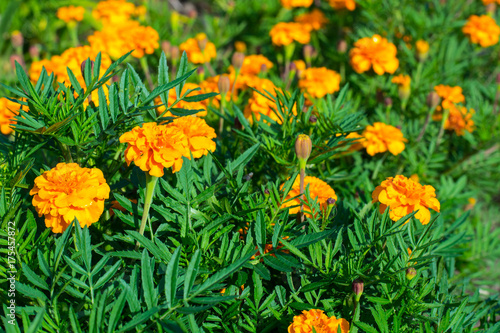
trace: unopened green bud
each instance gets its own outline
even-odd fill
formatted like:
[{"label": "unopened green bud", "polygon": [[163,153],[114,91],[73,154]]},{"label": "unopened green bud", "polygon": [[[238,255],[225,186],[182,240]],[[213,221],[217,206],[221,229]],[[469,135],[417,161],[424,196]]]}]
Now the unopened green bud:
[{"label": "unopened green bud", "polygon": [[296,155],[299,160],[299,163],[300,169],[305,169],[305,166],[308,159],[311,153],[312,149],[312,142],[309,136],[305,134],[300,134],[297,138],[295,144],[295,149]]},{"label": "unopened green bud", "polygon": [[409,267],[406,271],[406,277],[408,280],[412,280],[416,275],[417,273],[415,268],[413,267]]},{"label": "unopened green bud", "polygon": [[362,279],[358,278],[354,280],[352,284],[352,290],[355,295],[355,298],[358,303],[360,299],[364,289],[364,283]]}]

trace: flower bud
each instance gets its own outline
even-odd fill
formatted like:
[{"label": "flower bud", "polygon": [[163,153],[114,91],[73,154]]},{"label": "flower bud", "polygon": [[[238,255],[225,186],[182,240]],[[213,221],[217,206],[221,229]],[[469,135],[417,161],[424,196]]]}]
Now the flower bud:
[{"label": "flower bud", "polygon": [[496,4],[494,1],[493,3],[489,3],[486,7],[486,11],[487,15],[493,17],[496,11]]},{"label": "flower bud", "polygon": [[311,115],[309,119],[310,124],[314,126],[316,125],[317,121],[317,117],[313,115]]},{"label": "flower bud", "polygon": [[305,169],[305,166],[308,159],[311,153],[312,149],[312,142],[309,136],[305,134],[300,134],[297,138],[295,144],[295,149],[296,155],[299,160],[299,164],[301,169]]},{"label": "flower bud", "polygon": [[198,13],[194,4],[190,3],[186,3],[185,5],[184,3],[184,11],[189,18],[196,18],[198,15]]},{"label": "flower bud", "polygon": [[[83,77],[85,78],[85,69],[87,60],[84,60],[81,64],[81,72]],[[94,61],[90,61],[91,67],[91,73],[93,72],[94,68]]]},{"label": "flower bud", "polygon": [[267,67],[266,64],[262,64],[260,70],[261,73],[263,73],[267,71]]},{"label": "flower bud", "polygon": [[31,45],[29,49],[29,53],[32,58],[36,60],[37,59],[39,59],[40,53],[40,48],[39,46],[35,44],[36,45]]},{"label": "flower bud", "polygon": [[245,57],[245,56],[243,53],[239,52],[235,52],[232,57],[232,64],[236,71],[242,68]]},{"label": "flower bud", "polygon": [[308,62],[313,57],[314,53],[314,49],[312,45],[308,44],[303,47],[303,53],[304,57]]},{"label": "flower bud", "polygon": [[243,129],[243,127],[238,117],[235,117],[234,121],[234,125],[233,129],[235,130],[239,130]]},{"label": "flower bud", "polygon": [[241,52],[244,53],[247,49],[247,47],[245,43],[241,41],[236,41],[234,44],[235,49],[237,52]]},{"label": "flower bud", "polygon": [[496,80],[497,85],[500,85],[500,72],[498,75],[497,73]]},{"label": "flower bud", "polygon": [[364,283],[362,279],[358,278],[354,280],[352,284],[352,290],[355,295],[355,298],[358,303],[360,299],[364,289]]},{"label": "flower bud", "polygon": [[13,47],[16,48],[20,48],[23,46],[24,42],[24,38],[21,32],[19,31],[14,31],[11,36],[11,42]]},{"label": "flower bud", "polygon": [[327,205],[334,205],[336,201],[336,200],[330,197],[330,198],[327,199]]},{"label": "flower bud", "polygon": [[348,46],[346,41],[342,39],[337,44],[337,51],[342,54],[346,53],[347,52],[347,48]]},{"label": "flower bud", "polygon": [[170,42],[168,41],[162,41],[161,46],[161,47],[167,58],[170,57],[171,47],[172,47]]},{"label": "flower bud", "polygon": [[431,91],[428,95],[426,99],[427,106],[432,109],[436,108],[439,104],[440,102],[440,98],[436,91]]},{"label": "flower bud", "polygon": [[175,60],[179,59],[180,51],[178,46],[172,46],[170,50],[170,55],[172,60]]},{"label": "flower bud", "polygon": [[429,51],[429,43],[423,40],[418,40],[416,43],[417,58],[419,62],[423,62],[427,59]]},{"label": "flower bud", "polygon": [[228,76],[226,75],[220,75],[218,82],[218,87],[219,91],[223,98],[229,92],[230,88],[230,80]]},{"label": "flower bud", "polygon": [[201,66],[197,68],[197,74],[200,75],[204,75],[205,73],[205,69]]},{"label": "flower bud", "polygon": [[389,107],[393,105],[393,102],[391,98],[390,97],[386,97],[384,100],[384,105],[387,107]]},{"label": "flower bud", "polygon": [[415,268],[413,267],[409,267],[406,271],[406,277],[408,280],[412,280],[416,275],[417,273]]},{"label": "flower bud", "polygon": [[267,187],[264,191],[264,194],[267,196],[271,195],[270,194],[269,188],[268,190]]},{"label": "flower bud", "polygon": [[10,56],[9,61],[10,59],[11,68],[14,68],[15,70],[15,64],[16,62],[20,64],[18,65],[21,65],[21,67],[25,68],[25,64],[24,60],[22,56],[17,54],[14,54]]},{"label": "flower bud", "polygon": [[205,49],[208,42],[207,38],[203,38],[198,40],[198,45],[201,52],[203,52]]}]

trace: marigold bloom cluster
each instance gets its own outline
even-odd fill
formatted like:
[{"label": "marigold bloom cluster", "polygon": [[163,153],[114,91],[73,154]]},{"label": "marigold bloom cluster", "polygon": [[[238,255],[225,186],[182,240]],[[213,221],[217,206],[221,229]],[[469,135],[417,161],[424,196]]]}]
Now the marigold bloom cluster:
[{"label": "marigold bloom cluster", "polygon": [[48,228],[51,228],[54,233],[63,233],[76,217],[82,227],[89,226],[93,223],[97,222],[104,210],[104,201],[109,198],[110,187],[108,186],[101,170],[94,168],[81,168],[77,163],[59,163],[56,167],[43,173],[34,180],[35,185],[29,194],[34,196],[32,200],[33,205],[40,216],[45,215],[45,223]]},{"label": "marigold bloom cluster", "polygon": [[0,98],[0,130],[3,135],[8,135],[14,131],[9,125],[16,124],[14,117],[19,113],[18,111],[22,106],[15,102],[10,101],[6,98]]},{"label": "marigold bloom cluster", "polygon": [[287,8],[298,7],[309,7],[312,5],[313,1],[314,0],[280,0],[283,7]]},{"label": "marigold bloom cluster", "polygon": [[355,42],[354,47],[350,52],[350,64],[357,73],[362,73],[372,68],[377,75],[382,75],[386,72],[392,74],[396,71],[399,66],[399,61],[396,57],[397,51],[396,46],[384,38],[379,35],[375,35],[370,38],[368,37],[362,38]]},{"label": "marigold bloom cluster", "polygon": [[472,43],[481,45],[481,47],[488,47],[497,44],[499,40],[500,32],[500,28],[492,17],[485,15],[479,16],[473,15],[469,17],[466,23],[462,29],[463,33],[469,38]]},{"label": "marigold bloom cluster", "polygon": [[316,8],[311,11],[311,12],[300,15],[295,18],[295,22],[300,23],[309,27],[310,30],[318,30],[325,26],[329,21],[328,20],[321,10],[320,10]]},{"label": "marigold bloom cluster", "polygon": [[[304,177],[304,188],[309,187],[310,198],[317,201],[323,211],[327,208],[327,200],[331,198],[337,201],[337,196],[335,192],[327,183],[320,179],[315,177],[309,176]],[[299,212],[301,203],[300,198],[300,188],[300,177],[297,177],[294,182],[290,191],[285,199],[286,202],[280,208],[285,208],[295,206],[297,206],[289,210],[290,214],[295,214]],[[311,216],[311,212],[309,206],[312,204],[308,203],[308,205],[304,206],[304,211],[306,215]],[[292,200],[286,201],[294,197],[298,197]],[[282,184],[283,189],[284,184]]]},{"label": "marigold bloom cluster", "polygon": [[453,86],[455,87],[444,85],[439,85],[434,87],[434,89],[439,96],[442,100],[441,105],[444,109],[448,109],[457,103],[465,103],[465,98],[462,92],[462,88],[458,86]]},{"label": "marigold bloom cluster", "polygon": [[351,11],[354,11],[356,7],[356,3],[355,0],[329,0],[330,5],[335,9],[339,10],[340,9],[347,9]]},{"label": "marigold bloom cluster", "polygon": [[[472,133],[474,129],[474,120],[473,122],[472,117],[476,111],[473,109],[468,109],[464,106],[458,105],[451,105],[448,109],[448,116],[445,121],[444,125],[444,129],[449,130],[455,131],[456,135],[461,136],[465,135],[465,131]],[[442,120],[443,114],[442,112],[436,112],[432,119],[438,121]]]},{"label": "marigold bloom cluster", "polygon": [[403,217],[413,212],[418,210],[415,216],[423,225],[428,224],[431,216],[429,209],[440,212],[440,202],[436,199],[435,188],[429,185],[424,186],[413,180],[400,175],[395,177],[389,177],[378,186],[376,188],[372,194],[373,203],[380,202],[380,213],[384,213],[387,208],[389,208],[389,216],[393,221],[397,221]]},{"label": "marigold bloom cluster", "polygon": [[380,122],[376,122],[372,125],[368,125],[365,129],[362,134],[364,138],[361,143],[369,155],[374,156],[375,154],[388,151],[394,155],[400,154],[405,148],[405,143],[403,143],[408,141],[403,136],[403,134],[400,129]]},{"label": "marigold bloom cluster", "polygon": [[338,319],[334,316],[330,317],[326,316],[323,311],[318,309],[312,309],[308,311],[304,310],[300,316],[294,316],[293,322],[288,328],[288,333],[313,333],[313,326],[316,333],[337,333],[339,326],[342,333],[348,333],[350,329],[350,326],[348,321],[342,318]]},{"label": "marigold bloom cluster", "polygon": [[151,176],[160,177],[164,174],[164,168],[172,167],[172,172],[176,172],[180,170],[183,162],[182,157],[191,158],[191,155],[196,158],[215,150],[215,143],[211,140],[216,137],[215,131],[205,123],[204,119],[188,116],[175,119],[174,121],[166,125],[159,125],[153,122],[145,123],[140,127],[138,126],[120,137],[120,142],[128,144],[125,154],[125,159],[128,165],[133,161],[142,170],[148,172]]},{"label": "marigold bloom cluster", "polygon": [[[207,37],[205,33],[199,33],[193,38],[191,38],[180,44],[179,48],[181,52],[185,51],[189,61],[195,64],[201,64],[205,63],[210,62],[210,60],[216,57],[216,47],[212,42],[208,41]],[[205,47],[202,51],[200,44]]]},{"label": "marigold bloom cluster", "polygon": [[[200,117],[208,115],[206,110],[208,101],[204,100],[196,102],[187,102],[182,100],[178,102],[172,107],[179,108],[189,110],[202,110],[195,114]],[[176,90],[171,88],[168,93],[168,105],[170,108],[177,99]],[[200,88],[199,86],[193,83],[186,83],[183,88],[179,97],[185,94],[189,90],[193,89]],[[193,91],[185,97],[190,97],[203,94],[202,90]],[[164,105],[157,107],[158,115],[162,114],[166,109]],[[162,116],[166,117],[176,117],[169,111]],[[158,96],[155,100],[155,104],[161,104],[161,100]]]},{"label": "marigold bloom cluster", "polygon": [[79,6],[74,6],[70,5],[70,6],[58,8],[56,15],[57,17],[67,23],[73,21],[77,22],[82,21],[84,16],[85,10],[83,7]]},{"label": "marigold bloom cluster", "polygon": [[287,46],[295,41],[301,44],[305,44],[309,43],[310,39],[310,26],[299,23],[291,22],[280,22],[274,26],[270,31],[270,35],[272,40],[272,43],[277,46]]},{"label": "marigold bloom cluster", "polygon": [[339,90],[339,88],[341,77],[337,72],[328,69],[324,67],[318,68],[311,68],[305,69],[300,72],[300,78],[298,82],[298,86],[303,90],[305,90],[308,95],[315,98],[322,98],[327,94],[331,94]]}]

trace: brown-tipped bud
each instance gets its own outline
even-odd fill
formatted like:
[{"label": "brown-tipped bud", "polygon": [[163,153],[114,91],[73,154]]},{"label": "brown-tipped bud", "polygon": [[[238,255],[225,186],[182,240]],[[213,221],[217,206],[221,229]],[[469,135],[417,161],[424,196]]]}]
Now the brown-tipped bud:
[{"label": "brown-tipped bud", "polygon": [[203,52],[205,49],[208,42],[207,38],[201,38],[203,39],[199,39],[198,42],[199,49]]},{"label": "brown-tipped bud", "polygon": [[200,75],[204,75],[205,73],[204,67],[201,66],[197,68],[197,74]]},{"label": "brown-tipped bud", "polygon": [[[84,60],[81,64],[81,72],[83,77],[85,77],[85,69],[87,60]],[[94,68],[94,61],[90,61],[91,67],[91,72],[93,72]]]},{"label": "brown-tipped bud", "polygon": [[219,77],[218,84],[218,88],[220,93],[223,97],[229,92],[230,88],[230,80],[228,76],[226,75],[222,75]]},{"label": "brown-tipped bud", "polygon": [[179,59],[180,53],[179,47],[177,46],[172,46],[170,50],[170,55],[172,60],[176,60]]},{"label": "brown-tipped bud", "polygon": [[161,47],[166,56],[166,57],[170,57],[171,47],[172,47],[170,42],[168,41],[162,41],[161,43]]},{"label": "brown-tipped bud", "polygon": [[440,102],[440,98],[436,91],[431,91],[428,95],[426,99],[427,106],[432,109],[436,108],[439,104]]},{"label": "brown-tipped bud", "polygon": [[309,119],[310,124],[314,126],[317,124],[317,117],[313,115],[311,115]]},{"label": "brown-tipped bud", "polygon": [[183,5],[184,7],[184,11],[189,18],[196,18],[198,15],[198,13],[196,8],[194,4],[188,2]]},{"label": "brown-tipped bud", "polygon": [[232,57],[232,64],[234,68],[234,69],[238,70],[242,68],[244,62],[245,56],[242,52],[235,52]]},{"label": "brown-tipped bud", "polygon": [[416,275],[417,273],[415,268],[413,267],[409,267],[406,271],[406,277],[408,280],[412,280]]},{"label": "brown-tipped bud", "polygon": [[314,56],[314,47],[312,45],[308,44],[303,47],[303,54],[305,59],[309,59]]},{"label": "brown-tipped bud", "polygon": [[352,290],[355,295],[355,298],[358,303],[363,292],[364,288],[364,283],[362,279],[358,278],[359,279],[355,279],[352,284]]},{"label": "brown-tipped bud", "polygon": [[337,44],[337,51],[342,54],[346,53],[347,52],[347,48],[348,46],[346,41],[342,39]]},{"label": "brown-tipped bud", "polygon": [[492,16],[495,14],[496,10],[496,4],[494,1],[493,3],[489,3],[486,7],[486,9],[487,15]]},{"label": "brown-tipped bud", "polygon": [[327,199],[327,205],[334,205],[336,201],[335,199],[330,197],[330,198]]},{"label": "brown-tipped bud", "polygon": [[15,64],[16,62],[20,64],[18,65],[21,65],[21,67],[25,68],[25,64],[24,60],[22,56],[17,54],[14,54],[10,56],[10,60],[11,68],[15,69]]},{"label": "brown-tipped bud", "polygon": [[297,138],[295,144],[295,149],[296,155],[299,160],[300,166],[301,169],[305,169],[305,165],[311,153],[312,149],[312,142],[309,136],[305,134],[300,134]]},{"label": "brown-tipped bud", "polygon": [[402,126],[401,125],[397,125],[396,128],[400,130],[402,129]]},{"label": "brown-tipped bud", "polygon": [[391,98],[390,97],[386,97],[384,100],[384,105],[387,107],[389,107],[393,105],[393,102]]},{"label": "brown-tipped bud", "polygon": [[267,67],[266,64],[262,64],[260,70],[261,73],[263,73],[267,71]]},{"label": "brown-tipped bud", "polygon": [[38,59],[40,55],[40,48],[37,44],[30,46],[29,51],[30,56],[34,59]]},{"label": "brown-tipped bud", "polygon": [[295,72],[297,70],[297,66],[296,66],[295,62],[291,62],[289,66],[289,71],[291,72]]},{"label": "brown-tipped bud", "polygon": [[11,42],[13,47],[15,48],[19,48],[23,46],[24,42],[24,38],[21,32],[19,31],[14,31],[11,36]]},{"label": "brown-tipped bud", "polygon": [[264,192],[265,195],[268,196],[270,195],[270,193],[269,189],[265,189]]}]

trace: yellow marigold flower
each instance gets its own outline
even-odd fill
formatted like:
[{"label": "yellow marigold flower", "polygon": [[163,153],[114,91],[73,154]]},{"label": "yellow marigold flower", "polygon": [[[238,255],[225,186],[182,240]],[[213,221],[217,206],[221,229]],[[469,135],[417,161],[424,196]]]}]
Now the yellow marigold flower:
[{"label": "yellow marigold flower", "polygon": [[[452,103],[448,109],[448,116],[444,124],[444,129],[449,130],[453,130],[459,136],[463,136],[466,131],[471,133],[474,129],[474,122],[472,119],[473,114],[475,113],[475,109],[468,109],[464,106],[456,105]],[[443,116],[442,109],[438,107],[437,112],[433,116],[433,120],[440,121]]]},{"label": "yellow marigold flower", "polygon": [[318,68],[310,68],[302,70],[300,74],[300,78],[298,84],[299,88],[306,91],[309,96],[316,98],[322,98],[327,94],[331,94],[339,90],[339,86],[341,78],[340,74],[332,70],[330,70],[324,67]]},{"label": "yellow marigold flower", "polygon": [[270,31],[270,35],[272,40],[272,43],[277,46],[285,46],[290,44],[295,41],[301,44],[305,44],[309,43],[310,39],[310,26],[299,23],[289,22],[291,23],[284,22],[280,22],[274,26]]},{"label": "yellow marigold flower", "polygon": [[318,30],[325,26],[329,21],[328,20],[321,10],[314,8],[310,13],[306,13],[298,16],[295,18],[295,22],[303,24],[309,26],[311,30]]},{"label": "yellow marigold flower", "polygon": [[[206,109],[208,100],[205,100],[197,102],[187,102],[182,100],[174,105],[174,108],[180,108],[190,110],[204,110],[199,112],[195,115],[202,117],[207,115]],[[172,106],[177,99],[176,90],[171,88],[168,93],[168,107]],[[181,92],[181,96],[187,92],[187,90],[199,88],[199,86],[193,83],[186,83],[183,87]],[[159,107],[158,106],[157,111],[158,115],[162,114],[166,109],[164,105],[163,105]],[[190,97],[203,94],[201,90],[191,92],[188,96]],[[169,111],[163,117],[177,117]],[[157,105],[161,104],[161,100],[158,96],[155,100],[155,104]]]},{"label": "yellow marigold flower", "polygon": [[6,98],[0,98],[0,130],[3,135],[8,135],[15,130],[9,126],[17,123],[14,118],[19,112],[17,111],[23,107],[19,104],[11,101]]},{"label": "yellow marigold flower", "polygon": [[400,99],[404,100],[408,98],[410,94],[411,89],[410,86],[411,82],[411,78],[407,75],[399,74],[401,75],[396,76],[392,78],[391,82],[394,83],[398,85],[398,92]]},{"label": "yellow marigold flower", "polygon": [[330,5],[335,9],[343,9],[345,8],[351,11],[354,11],[356,7],[356,2],[353,0],[329,0]]},{"label": "yellow marigold flower", "polygon": [[293,322],[288,328],[288,333],[313,333],[313,326],[316,333],[334,333],[338,332],[338,328],[340,327],[342,333],[348,333],[350,329],[350,326],[348,321],[342,318],[338,319],[334,316],[330,317],[326,316],[322,310],[316,309],[312,309],[308,311],[304,310],[300,316],[294,316]]},{"label": "yellow marigold flower", "polygon": [[[185,51],[189,60],[190,61],[195,64],[201,64],[205,63],[210,62],[210,60],[216,57],[216,48],[213,43],[208,41],[205,33],[199,33],[193,38],[191,38],[184,42],[179,46],[180,52]],[[200,42],[206,44],[203,50],[200,49]]]},{"label": "yellow marigold flower", "polygon": [[403,217],[413,212],[418,210],[415,216],[423,225],[428,224],[430,220],[430,209],[440,212],[440,202],[436,199],[435,188],[429,185],[424,186],[416,182],[401,175],[394,177],[389,177],[378,186],[376,188],[372,194],[373,203],[380,202],[380,214],[384,213],[387,208],[389,208],[389,216],[393,221],[397,221]]},{"label": "yellow marigold flower", "polygon": [[314,0],[280,0],[283,7],[287,8],[298,7],[309,7],[312,5],[313,1]]},{"label": "yellow marigold flower", "polygon": [[234,44],[235,50],[238,52],[242,52],[242,53],[246,52],[247,48],[247,44],[242,41],[236,41]]},{"label": "yellow marigold flower", "polygon": [[483,47],[488,47],[497,44],[499,40],[500,32],[500,27],[496,23],[495,19],[487,15],[478,16],[476,15],[471,15],[462,29],[462,30],[465,35],[469,37],[470,41],[475,44],[479,44]]},{"label": "yellow marigold flower", "polygon": [[123,134],[120,138],[121,143],[127,142],[128,144],[125,154],[125,159],[128,166],[133,161],[142,170],[148,172],[151,176],[162,177],[164,173],[163,169],[171,167],[174,173],[180,170],[183,162],[182,156],[189,156],[188,143],[188,139],[184,133],[175,126],[162,125],[158,125],[154,122],[150,122],[134,128],[129,132]]},{"label": "yellow marigold flower", "polygon": [[296,69],[299,73],[307,68],[306,63],[302,60],[294,60],[293,63],[295,64],[296,68]]},{"label": "yellow marigold flower", "polygon": [[462,88],[459,86],[453,86],[439,85],[434,87],[434,89],[439,96],[442,100],[441,104],[444,109],[448,109],[457,103],[461,103],[465,102],[465,98],[462,92]]},{"label": "yellow marigold flower", "polygon": [[32,203],[39,215],[40,216],[45,215],[45,223],[48,228],[51,228],[54,233],[62,233],[76,217],[82,227],[89,226],[93,223],[97,222],[104,210],[104,201],[109,198],[110,187],[108,186],[101,170],[94,168],[81,168],[77,163],[59,163],[56,167],[48,171],[46,171],[35,179],[33,189],[29,192],[33,197]]},{"label": "yellow marigold flower", "polygon": [[58,18],[68,23],[72,21],[82,21],[85,11],[84,7],[78,6],[74,6],[70,5],[70,6],[58,8],[56,15],[57,17]]},{"label": "yellow marigold flower", "polygon": [[396,46],[379,35],[375,35],[370,38],[368,37],[362,38],[355,42],[354,47],[350,52],[350,64],[357,73],[361,73],[367,71],[371,68],[379,75],[382,75],[386,72],[392,74],[396,71],[399,66],[399,62],[396,57],[397,51]]},{"label": "yellow marigold flower", "polygon": [[[168,126],[174,127],[184,134],[187,139],[187,147],[194,158],[198,158],[204,155],[208,155],[208,151],[214,152],[216,148],[216,144],[212,139],[216,138],[215,130],[207,124],[204,119],[192,116],[187,116],[174,119]],[[186,157],[190,158],[189,153]]]},{"label": "yellow marigold flower", "polygon": [[424,61],[427,59],[429,50],[430,48],[429,43],[423,40],[418,40],[415,45],[416,47],[417,53],[417,57],[419,61]]},{"label": "yellow marigold flower", "polygon": [[[320,179],[315,177],[309,176],[304,177],[304,188],[305,190],[309,184],[309,192],[311,199],[316,200],[320,206],[323,211],[327,209],[327,200],[331,198],[337,201],[337,196],[335,192],[327,183]],[[300,197],[297,198],[284,203],[280,208],[284,208],[293,206],[297,206],[289,210],[290,214],[295,214],[299,212],[301,203],[300,201]],[[300,177],[297,177],[294,182],[290,191],[285,199],[285,201],[300,195]],[[304,208],[304,211],[308,217],[312,215],[310,209],[307,204]],[[282,183],[282,188],[284,185]]]},{"label": "yellow marigold flower", "polygon": [[372,125],[368,125],[361,135],[366,139],[361,142],[369,155],[374,156],[375,154],[384,152],[388,150],[390,152],[394,155],[400,154],[405,148],[404,142],[407,142],[400,129],[380,122],[376,122]]},{"label": "yellow marigold flower", "polygon": [[151,27],[147,26],[141,26],[139,22],[130,20],[121,22],[114,24],[105,24],[101,31],[96,31],[87,38],[92,48],[107,53],[111,58],[116,59],[128,52],[134,50],[131,55],[137,58],[141,58],[146,54],[152,54],[159,46],[159,36],[157,31]]},{"label": "yellow marigold flower", "polygon": [[134,4],[125,0],[108,0],[104,1],[100,1],[92,12],[93,17],[97,20],[102,21],[104,25],[122,23],[129,20],[130,18],[138,13],[140,13]]}]

